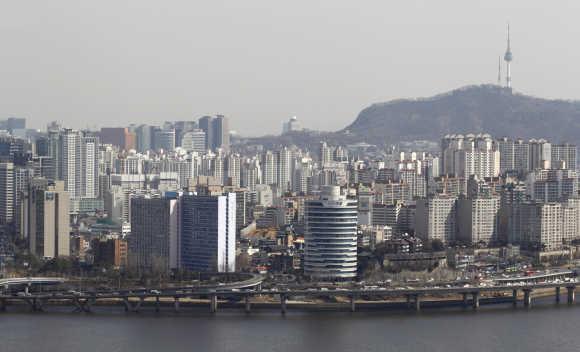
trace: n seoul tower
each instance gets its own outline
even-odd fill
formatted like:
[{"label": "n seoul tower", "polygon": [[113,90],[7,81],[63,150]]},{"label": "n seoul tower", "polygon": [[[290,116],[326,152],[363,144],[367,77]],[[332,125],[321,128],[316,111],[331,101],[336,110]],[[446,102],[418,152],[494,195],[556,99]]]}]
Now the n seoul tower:
[{"label": "n seoul tower", "polygon": [[507,48],[504,57],[504,59],[506,63],[507,68],[506,69],[506,84],[507,88],[511,89],[511,75],[510,64],[513,58],[510,45],[510,34],[509,23],[507,26]]}]

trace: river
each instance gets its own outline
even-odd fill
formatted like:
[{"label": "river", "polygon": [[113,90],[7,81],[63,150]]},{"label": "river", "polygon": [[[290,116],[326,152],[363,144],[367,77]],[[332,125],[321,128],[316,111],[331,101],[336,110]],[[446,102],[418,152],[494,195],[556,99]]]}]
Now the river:
[{"label": "river", "polygon": [[212,316],[204,310],[184,312],[178,314],[149,312],[125,314],[120,308],[89,314],[82,314],[63,312],[38,313],[12,312],[0,314],[0,352],[87,352],[97,351],[101,352],[134,351],[138,352],[209,351],[245,352],[280,351],[306,352],[315,351],[341,352],[346,351],[442,351],[446,352],[461,351],[580,351],[580,304],[572,307],[562,304],[557,306],[550,300],[545,300],[530,309],[519,307],[515,309],[510,305],[486,306],[476,312],[459,308],[426,309],[419,313],[403,311],[358,312],[354,313],[289,311],[285,317],[275,310],[255,311],[248,315],[241,310],[223,310]]}]

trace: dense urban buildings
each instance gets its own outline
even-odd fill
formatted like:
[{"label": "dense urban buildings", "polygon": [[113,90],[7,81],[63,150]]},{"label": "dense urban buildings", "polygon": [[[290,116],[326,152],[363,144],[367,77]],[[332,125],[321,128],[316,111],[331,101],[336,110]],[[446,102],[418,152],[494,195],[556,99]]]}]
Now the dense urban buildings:
[{"label": "dense urban buildings", "polygon": [[[237,271],[298,273],[312,280],[353,280],[361,276],[360,267],[377,249],[399,255],[413,255],[424,248],[461,247],[494,249],[509,246],[540,255],[560,255],[580,241],[580,202],[577,165],[577,148],[574,144],[477,133],[451,134],[441,137],[439,150],[422,146],[344,144],[324,140],[313,144],[253,144],[252,139],[231,138],[228,118],[219,114],[188,121],[168,121],[158,126],[141,124],[90,131],[69,129],[52,122],[43,132],[27,130],[19,120],[4,123],[19,133],[0,132],[0,224],[4,238],[26,244],[23,250],[44,260],[58,257],[75,259],[87,265],[110,267],[140,275],[172,275],[185,272],[233,272]],[[284,134],[302,131],[297,118],[284,122]]]}]

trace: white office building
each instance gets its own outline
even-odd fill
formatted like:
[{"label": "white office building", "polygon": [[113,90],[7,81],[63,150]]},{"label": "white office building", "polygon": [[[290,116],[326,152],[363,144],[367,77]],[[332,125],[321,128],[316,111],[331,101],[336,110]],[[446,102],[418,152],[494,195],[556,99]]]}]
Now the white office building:
[{"label": "white office building", "polygon": [[348,199],[342,194],[339,186],[325,186],[322,191],[320,199],[306,201],[306,227],[305,238],[304,271],[306,275],[314,279],[330,280],[355,278],[357,271],[357,201]]}]

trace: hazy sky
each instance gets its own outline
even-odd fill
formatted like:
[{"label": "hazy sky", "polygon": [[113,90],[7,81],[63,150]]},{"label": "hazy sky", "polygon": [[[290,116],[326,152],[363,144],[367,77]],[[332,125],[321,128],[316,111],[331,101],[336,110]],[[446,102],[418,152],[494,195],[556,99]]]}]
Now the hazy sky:
[{"label": "hazy sky", "polygon": [[419,1],[265,0],[200,1],[102,0],[38,1],[4,1],[0,17],[0,117],[16,116],[27,117],[30,127],[43,128],[49,120],[61,120],[65,125],[77,128],[124,125],[130,122],[157,123],[167,120],[196,119],[205,114],[221,113],[230,117],[232,128],[248,136],[279,132],[283,121],[295,114],[308,129],[339,130],[351,122],[362,109],[372,103],[396,98],[426,96],[469,84],[496,82],[498,56],[505,52],[505,24],[509,20],[512,28],[513,86],[518,91],[539,96],[580,99],[580,20],[580,1],[434,0]]}]

